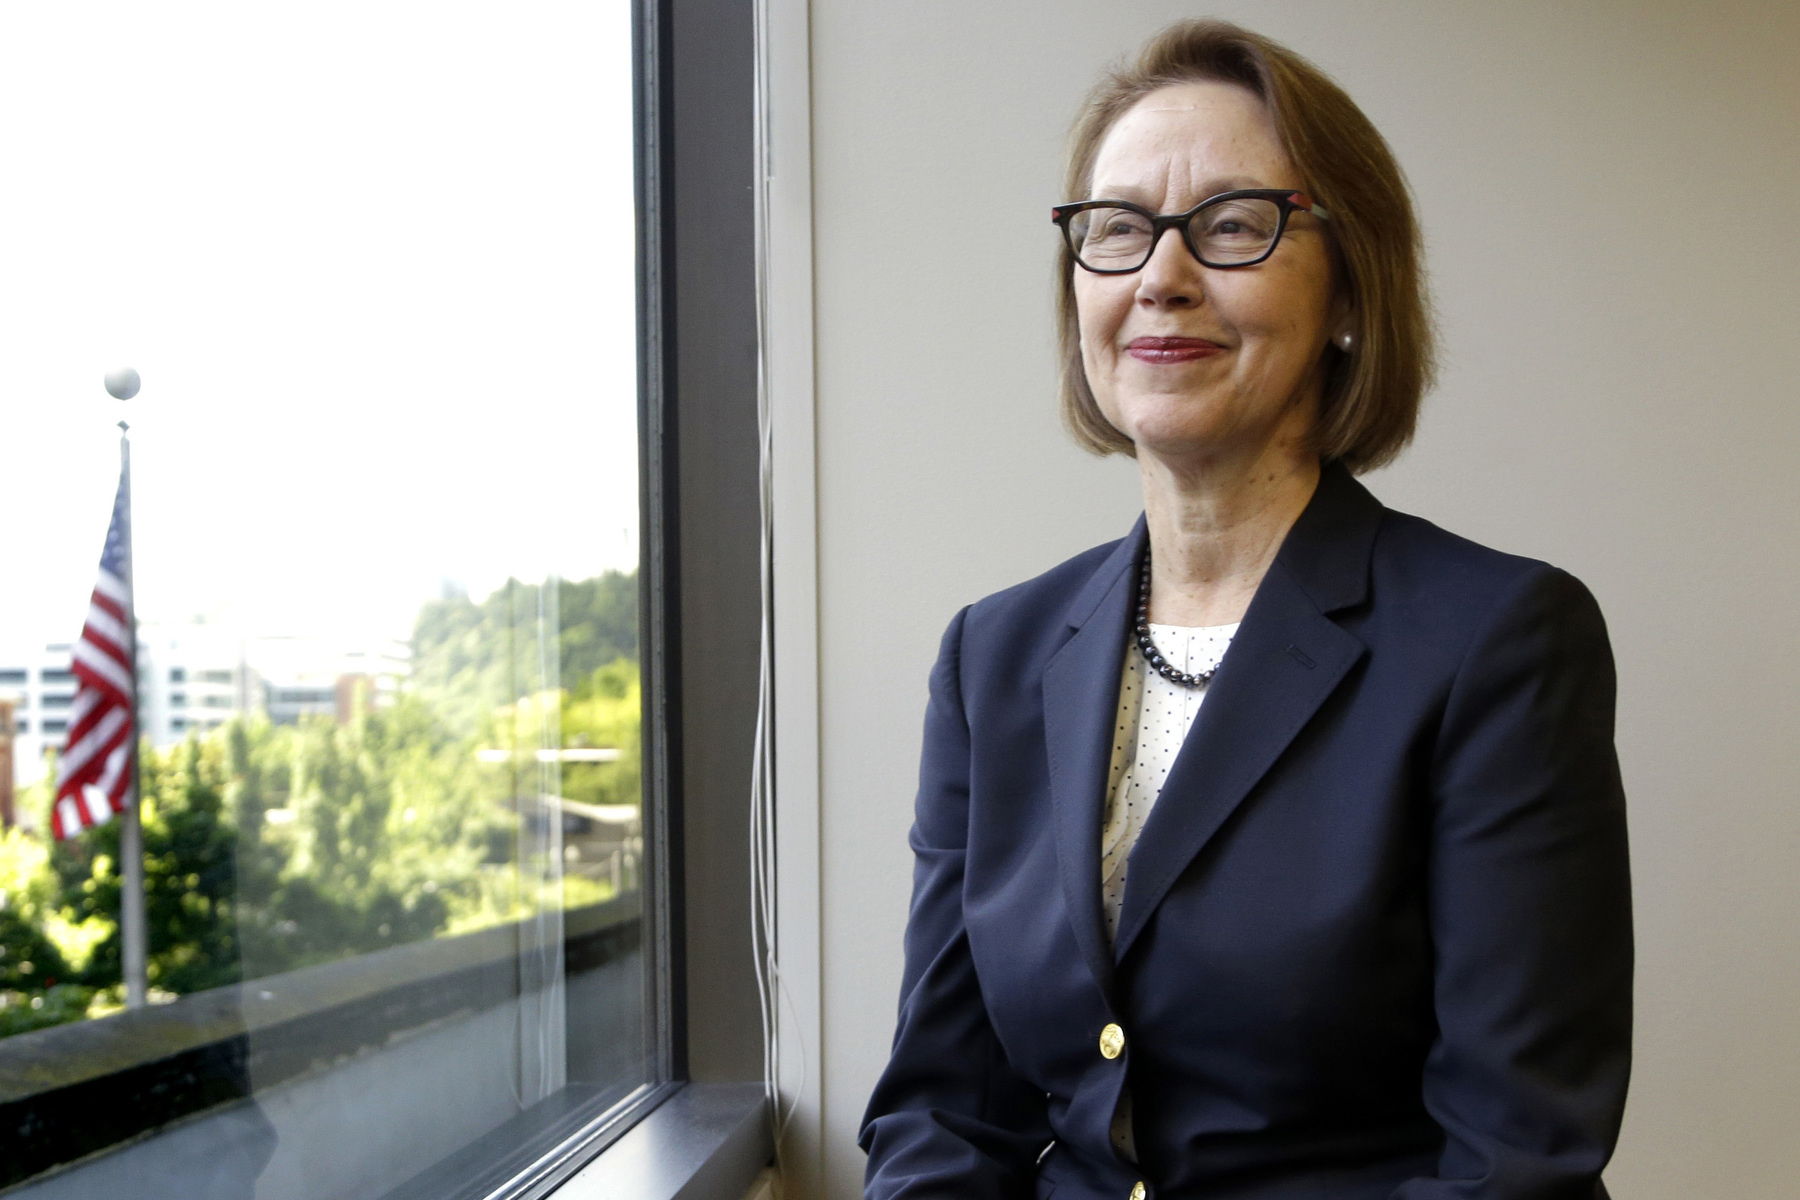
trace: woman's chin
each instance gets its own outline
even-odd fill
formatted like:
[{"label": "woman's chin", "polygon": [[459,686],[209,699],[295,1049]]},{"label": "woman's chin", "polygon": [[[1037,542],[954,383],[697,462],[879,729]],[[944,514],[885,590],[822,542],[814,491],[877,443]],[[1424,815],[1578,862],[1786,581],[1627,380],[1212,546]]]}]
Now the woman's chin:
[{"label": "woman's chin", "polygon": [[1203,460],[1230,453],[1242,438],[1233,436],[1233,432],[1218,420],[1195,420],[1195,413],[1182,414],[1183,419],[1145,419],[1132,422],[1126,430],[1140,455],[1149,454],[1164,460]]},{"label": "woman's chin", "polygon": [[1304,431],[1312,427],[1311,411],[1246,411],[1230,404],[1188,396],[1135,397],[1114,415],[1108,414],[1113,424],[1132,440],[1137,454],[1176,464],[1198,465],[1237,459],[1260,460],[1273,449],[1292,443],[1297,447],[1306,440]]}]

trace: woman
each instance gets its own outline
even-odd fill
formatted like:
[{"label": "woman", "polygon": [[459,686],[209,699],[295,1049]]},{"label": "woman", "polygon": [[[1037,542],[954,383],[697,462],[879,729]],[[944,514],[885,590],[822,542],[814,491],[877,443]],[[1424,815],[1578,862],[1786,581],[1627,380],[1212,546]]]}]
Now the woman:
[{"label": "woman", "polygon": [[963,610],[950,625],[932,680],[913,845],[917,862],[898,1033],[863,1129],[869,1198],[1255,1199],[1593,1198],[1618,1131],[1629,1065],[1631,942],[1624,808],[1612,739],[1614,675],[1601,613],[1581,583],[1546,564],[1493,552],[1382,506],[1352,476],[1392,457],[1410,436],[1431,360],[1415,221],[1393,156],[1359,109],[1312,65],[1265,39],[1219,23],[1182,23],[1150,41],[1135,66],[1102,82],[1076,130],[1062,227],[1066,415],[1086,445],[1136,455],[1146,514],[1130,535]]}]

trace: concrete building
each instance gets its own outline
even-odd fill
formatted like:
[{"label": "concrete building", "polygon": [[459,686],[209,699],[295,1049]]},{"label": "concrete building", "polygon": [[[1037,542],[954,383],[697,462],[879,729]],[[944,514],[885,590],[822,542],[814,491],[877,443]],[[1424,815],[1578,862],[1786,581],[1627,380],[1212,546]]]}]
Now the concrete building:
[{"label": "concrete building", "polygon": [[245,640],[223,625],[192,622],[180,624],[140,623],[138,653],[140,699],[144,732],[158,748],[180,741],[190,733],[214,729],[236,714],[259,710],[259,689],[247,657]]},{"label": "concrete building", "polygon": [[[392,703],[410,673],[410,649],[401,641],[380,641],[364,645],[313,635],[289,636],[245,635],[222,624],[192,622],[175,624],[140,623],[137,655],[142,731],[159,749],[217,728],[238,714],[262,714],[276,724],[291,724],[311,715],[348,721],[359,704],[380,708]],[[11,705],[11,778],[20,789],[41,780],[48,771],[48,751],[62,748],[76,686],[71,664],[70,642],[0,645],[0,700]]]},{"label": "concrete building", "polygon": [[11,711],[11,752],[13,777],[20,788],[34,783],[46,773],[46,749],[62,746],[75,691],[75,679],[70,669],[71,643],[31,643],[0,648],[0,699],[7,701]]},{"label": "concrete building", "polygon": [[364,646],[318,636],[263,636],[245,640],[245,662],[249,664],[261,689],[260,706],[274,724],[290,724],[308,716],[330,716],[342,722],[350,719],[359,703],[375,708],[390,705],[410,673],[410,649],[404,642],[390,641]]}]

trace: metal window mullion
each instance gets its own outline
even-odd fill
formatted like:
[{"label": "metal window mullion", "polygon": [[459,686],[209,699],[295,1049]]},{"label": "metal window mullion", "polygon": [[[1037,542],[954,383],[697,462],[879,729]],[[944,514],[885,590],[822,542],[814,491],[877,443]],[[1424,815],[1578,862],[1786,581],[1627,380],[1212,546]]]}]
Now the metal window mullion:
[{"label": "metal window mullion", "polygon": [[683,891],[680,807],[680,620],[678,560],[678,473],[675,412],[674,253],[671,63],[670,0],[634,0],[634,59],[637,65],[635,129],[636,171],[641,531],[640,607],[643,642],[641,664],[644,705],[644,829],[646,1053],[653,1082],[686,1077]]}]

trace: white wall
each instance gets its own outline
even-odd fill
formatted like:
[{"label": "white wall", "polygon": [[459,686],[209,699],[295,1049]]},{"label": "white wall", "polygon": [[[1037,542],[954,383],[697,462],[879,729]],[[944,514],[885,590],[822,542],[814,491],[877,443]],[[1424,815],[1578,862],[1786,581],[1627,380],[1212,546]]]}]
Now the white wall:
[{"label": "white wall", "polygon": [[[1383,499],[1483,541],[1565,565],[1594,587],[1611,622],[1621,679],[1619,743],[1631,800],[1639,930],[1638,1062],[1623,1142],[1608,1181],[1622,1200],[1788,1196],[1800,1167],[1800,887],[1800,644],[1792,625],[1800,590],[1800,406],[1792,378],[1800,319],[1800,7],[1787,3],[1482,3],[1273,0],[1210,6],[1310,55],[1349,88],[1392,141],[1420,196],[1444,338],[1445,369],[1414,450],[1368,483]],[[858,1195],[857,1119],[890,1039],[910,866],[905,845],[926,676],[941,629],[958,606],[1124,531],[1138,508],[1130,465],[1089,459],[1068,444],[1055,422],[1050,321],[1052,226],[1064,129],[1097,70],[1168,20],[1210,10],[1155,0],[811,1],[812,181],[816,367],[819,777],[818,980],[814,1071],[821,1090],[824,1196]],[[913,203],[945,194],[969,199],[954,260],[914,239]]]}]

